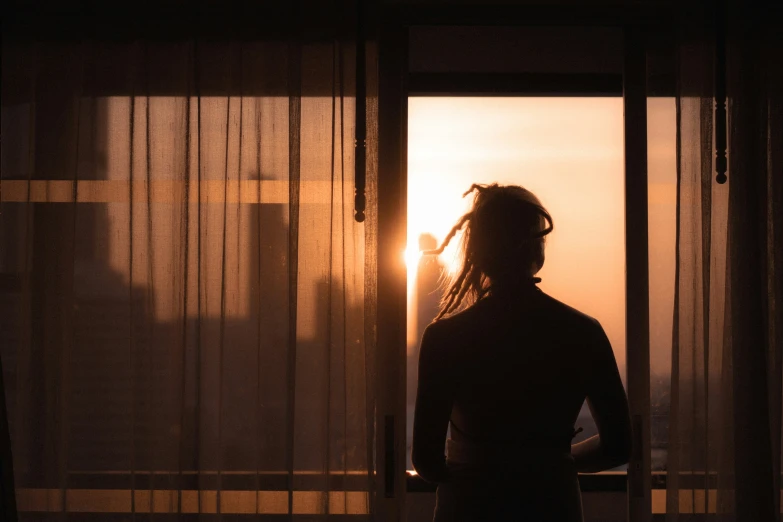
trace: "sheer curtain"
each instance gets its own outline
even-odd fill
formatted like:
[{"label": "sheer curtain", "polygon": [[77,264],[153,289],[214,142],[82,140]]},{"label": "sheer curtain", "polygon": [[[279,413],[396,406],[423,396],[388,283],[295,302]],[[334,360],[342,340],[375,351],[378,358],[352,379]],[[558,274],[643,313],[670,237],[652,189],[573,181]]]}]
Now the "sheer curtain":
[{"label": "sheer curtain", "polygon": [[671,409],[667,488],[667,520],[703,519],[741,521],[780,521],[781,469],[781,354],[783,347],[782,245],[783,165],[783,136],[781,64],[783,60],[781,37],[771,21],[772,13],[756,12],[753,5],[729,2],[727,35],[728,183],[716,184],[715,160],[714,33],[686,24],[679,46],[677,113],[678,186],[677,275],[675,298]]},{"label": "sheer curtain", "polygon": [[[256,42],[205,41],[110,43],[16,43],[3,46],[2,161],[0,228],[0,342],[18,508],[23,521],[47,512],[69,513],[68,519],[126,519],[130,515],[243,515],[355,515],[369,519],[373,504],[374,378],[374,135],[368,136],[367,221],[354,221],[356,97],[356,45],[344,35],[329,39]],[[374,130],[375,103],[368,104],[369,130]]]}]

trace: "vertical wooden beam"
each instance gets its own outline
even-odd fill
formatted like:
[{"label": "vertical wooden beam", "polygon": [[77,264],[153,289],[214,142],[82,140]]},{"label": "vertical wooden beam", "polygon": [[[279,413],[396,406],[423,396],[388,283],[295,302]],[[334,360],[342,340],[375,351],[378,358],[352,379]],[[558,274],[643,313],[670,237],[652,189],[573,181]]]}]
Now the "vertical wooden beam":
[{"label": "vertical wooden beam", "polygon": [[649,522],[651,517],[650,405],[649,279],[648,266],[648,210],[646,56],[643,32],[640,27],[626,26],[625,33],[624,66],[623,79],[625,168],[626,312],[626,380],[634,437],[634,446],[628,470],[628,505],[630,522]]},{"label": "vertical wooden beam", "polygon": [[405,488],[405,440],[406,312],[406,272],[403,255],[406,241],[407,156],[407,93],[405,87],[407,71],[407,29],[400,24],[386,24],[381,32],[379,42],[379,98],[378,119],[379,137],[378,210],[378,266],[377,384],[377,413],[376,417],[378,441],[376,452],[377,470],[377,521],[398,521],[403,519]]}]

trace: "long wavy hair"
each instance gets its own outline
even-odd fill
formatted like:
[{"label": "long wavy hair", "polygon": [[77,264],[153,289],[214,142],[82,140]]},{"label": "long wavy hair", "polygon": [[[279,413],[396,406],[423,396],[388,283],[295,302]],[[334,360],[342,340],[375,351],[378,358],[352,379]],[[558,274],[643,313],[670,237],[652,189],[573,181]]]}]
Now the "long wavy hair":
[{"label": "long wavy hair", "polygon": [[545,236],[553,231],[553,222],[549,213],[534,194],[520,186],[491,184],[487,185],[474,184],[462,197],[476,193],[471,209],[458,220],[439,248],[422,252],[426,255],[436,255],[442,252],[458,232],[464,228],[459,251],[461,268],[447,283],[436,320],[467,307],[491,293],[492,285],[514,284],[536,280],[532,277],[543,267]]}]

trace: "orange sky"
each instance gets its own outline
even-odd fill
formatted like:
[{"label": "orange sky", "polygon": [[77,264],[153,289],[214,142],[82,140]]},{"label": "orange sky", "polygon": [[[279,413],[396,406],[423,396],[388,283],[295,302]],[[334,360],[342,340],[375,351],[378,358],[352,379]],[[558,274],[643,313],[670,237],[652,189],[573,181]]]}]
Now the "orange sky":
[{"label": "orange sky", "polygon": [[[542,290],[600,320],[612,343],[621,369],[625,359],[624,191],[622,98],[455,98],[409,98],[408,231],[409,250],[415,250],[419,233],[431,232],[440,242],[471,201],[460,196],[473,183],[519,184],[535,193],[554,218],[555,231],[547,237],[546,264],[540,273]],[[649,142],[651,285],[651,321],[653,370],[666,367],[670,358],[671,301],[673,293],[675,167],[674,158],[674,102],[669,99],[654,99],[649,103]],[[453,247],[443,253],[445,263],[453,259]]]}]

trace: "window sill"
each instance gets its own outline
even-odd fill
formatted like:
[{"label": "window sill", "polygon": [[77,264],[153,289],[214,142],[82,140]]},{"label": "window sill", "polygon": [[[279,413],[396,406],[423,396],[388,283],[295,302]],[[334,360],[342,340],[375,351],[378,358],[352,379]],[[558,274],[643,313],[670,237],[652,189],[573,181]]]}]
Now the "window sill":
[{"label": "window sill", "polygon": [[[626,492],[627,488],[627,473],[624,471],[614,472],[610,471],[596,474],[579,474],[579,478],[580,488],[582,492]],[[418,475],[411,471],[406,471],[406,479],[407,491],[410,493],[434,493],[436,489],[436,485],[427,482]]]}]

